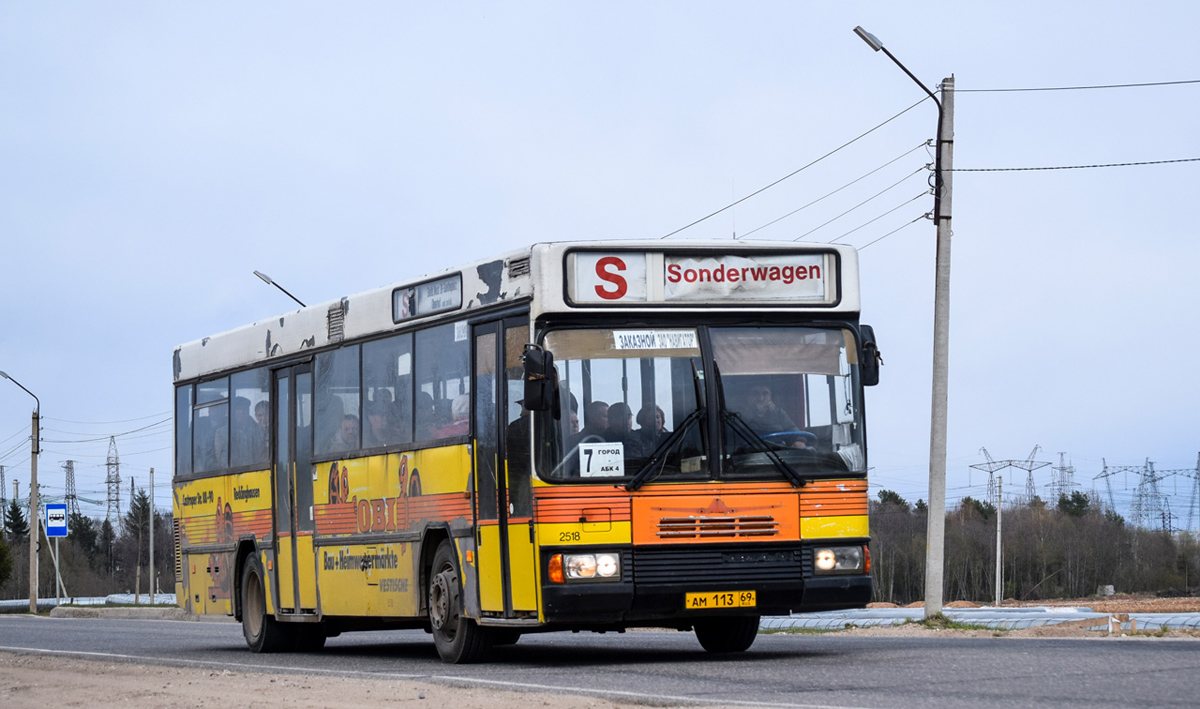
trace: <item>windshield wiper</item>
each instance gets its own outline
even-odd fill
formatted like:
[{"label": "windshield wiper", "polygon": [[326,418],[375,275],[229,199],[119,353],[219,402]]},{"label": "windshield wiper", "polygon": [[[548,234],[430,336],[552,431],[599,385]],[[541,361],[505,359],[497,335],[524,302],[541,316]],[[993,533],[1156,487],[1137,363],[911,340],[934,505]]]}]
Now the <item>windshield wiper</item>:
[{"label": "windshield wiper", "polygon": [[773,464],[791,483],[795,487],[802,487],[806,485],[809,479],[802,476],[778,455],[777,451],[772,447],[770,443],[743,421],[738,413],[726,410],[722,412],[722,419],[758,452],[765,454]]},{"label": "windshield wiper", "polygon": [[[672,432],[658,444],[632,479],[624,486],[627,491],[635,491],[651,478],[651,473],[660,473],[665,466],[666,456],[683,438],[697,422],[701,420],[707,410],[702,407],[695,410],[682,420],[673,432]],[[662,464],[655,467],[661,458]]]},{"label": "windshield wiper", "polygon": [[727,424],[757,451],[763,453],[794,487],[804,487],[808,481],[779,456],[770,443],[743,421],[738,413],[730,410],[725,406],[724,391],[719,365],[714,361],[714,377],[722,421]]}]

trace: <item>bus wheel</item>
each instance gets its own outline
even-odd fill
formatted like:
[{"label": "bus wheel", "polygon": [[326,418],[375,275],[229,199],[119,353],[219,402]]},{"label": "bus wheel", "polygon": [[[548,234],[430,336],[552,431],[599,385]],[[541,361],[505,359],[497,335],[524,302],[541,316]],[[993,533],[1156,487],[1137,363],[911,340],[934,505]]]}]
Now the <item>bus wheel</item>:
[{"label": "bus wheel", "polygon": [[521,632],[517,630],[505,628],[497,628],[493,627],[488,629],[492,645],[497,646],[512,645],[517,643],[521,636]]},{"label": "bus wheel", "polygon": [[299,624],[294,627],[295,632],[294,647],[299,652],[320,652],[325,645],[327,637],[324,627],[320,624]]},{"label": "bus wheel", "polygon": [[241,589],[242,599],[242,622],[244,636],[251,650],[256,653],[269,653],[282,651],[290,647],[293,636],[290,628],[280,623],[266,613],[264,576],[261,564],[256,555],[251,555],[246,558],[243,569]]},{"label": "bus wheel", "polygon": [[430,574],[428,603],[429,617],[436,648],[441,658],[446,662],[458,664],[477,662],[490,648],[489,638],[485,630],[464,615],[459,572],[454,547],[447,539],[440,544],[435,554]]},{"label": "bus wheel", "polygon": [[698,620],[693,624],[697,639],[706,651],[714,653],[722,653],[743,652],[751,646],[756,638],[760,622],[760,616],[750,616],[746,617],[727,617]]}]

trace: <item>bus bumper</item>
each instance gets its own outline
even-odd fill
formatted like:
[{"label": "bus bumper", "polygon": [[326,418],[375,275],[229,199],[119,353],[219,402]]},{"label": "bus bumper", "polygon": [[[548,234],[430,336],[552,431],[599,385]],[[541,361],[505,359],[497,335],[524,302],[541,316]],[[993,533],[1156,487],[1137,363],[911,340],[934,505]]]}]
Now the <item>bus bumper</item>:
[{"label": "bus bumper", "polygon": [[752,607],[726,609],[722,615],[786,615],[792,612],[810,612],[864,607],[872,598],[872,581],[868,575],[805,578],[802,584],[757,584],[739,583],[735,580],[720,585],[700,584],[639,585],[629,583],[606,583],[545,585],[542,590],[544,616],[546,623],[576,625],[621,624],[642,624],[656,621],[668,625],[687,625],[694,618],[712,615],[713,611],[692,611],[684,609],[684,598],[687,593],[751,590],[756,591],[757,603]]}]

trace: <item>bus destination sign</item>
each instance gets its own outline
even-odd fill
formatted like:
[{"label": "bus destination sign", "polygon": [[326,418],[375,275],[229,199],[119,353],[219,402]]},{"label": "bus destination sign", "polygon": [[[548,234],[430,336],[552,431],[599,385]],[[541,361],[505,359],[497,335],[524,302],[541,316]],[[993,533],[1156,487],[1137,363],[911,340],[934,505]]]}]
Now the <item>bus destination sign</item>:
[{"label": "bus destination sign", "polygon": [[831,255],[821,253],[728,255],[675,255],[668,253],[613,253],[583,252],[573,254],[574,268],[569,273],[571,300],[578,303],[669,302],[711,303],[718,302],[795,302],[830,303],[833,281],[828,271],[833,262]]}]

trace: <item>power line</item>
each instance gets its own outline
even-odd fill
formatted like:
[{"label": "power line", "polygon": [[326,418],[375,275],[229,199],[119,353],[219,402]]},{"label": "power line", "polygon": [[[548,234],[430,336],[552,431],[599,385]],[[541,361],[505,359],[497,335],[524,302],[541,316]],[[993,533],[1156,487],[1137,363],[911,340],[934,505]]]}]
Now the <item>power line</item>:
[{"label": "power line", "polygon": [[1148,87],[1194,84],[1200,83],[1200,80],[1183,80],[1179,81],[1153,82],[1122,84],[1094,85],[1085,85],[1058,87],[1012,88],[974,89],[956,89],[956,93],[963,93],[967,92],[980,93],[989,92],[993,93],[1004,92],[1031,92],[1062,91]]},{"label": "power line", "polygon": [[75,440],[56,440],[44,439],[45,442],[56,443],[83,443],[100,441],[115,437],[124,436],[160,426],[171,421],[170,417],[139,428],[116,434],[111,434],[96,438]]},{"label": "power line", "polygon": [[128,423],[171,414],[171,411],[165,411],[130,419],[114,421],[98,422],[77,421],[43,416],[41,420],[50,421],[56,421],[60,422],[84,425],[108,425],[120,423]]},{"label": "power line", "polygon": [[952,168],[953,172],[1002,172],[1025,171],[1045,171],[1102,168],[1136,166],[1157,165],[1200,161],[1200,158],[1187,158],[1183,159],[1177,159],[1153,161],[1082,165],[1037,167],[997,168]]},{"label": "power line", "polygon": [[929,97],[925,97],[888,119],[840,146],[779,179],[707,215],[673,231],[659,238],[665,239],[692,227],[737,205],[788,179],[838,152],[886,125],[926,101]]},{"label": "power line", "polygon": [[903,183],[923,170],[927,170],[929,166],[924,166],[913,172],[910,173],[900,180],[853,206],[843,212],[795,238],[793,241],[798,241],[833,222],[847,215],[855,210]]},{"label": "power line", "polygon": [[883,239],[919,221],[926,219],[931,218],[932,214],[930,211],[895,229],[858,248],[859,252]]},{"label": "power line", "polygon": [[800,207],[737,237],[739,239],[743,239],[754,233],[772,225],[801,211],[845,189],[894,163],[921,148],[931,146],[933,141],[929,140],[918,145],[895,158],[848,183]]},{"label": "power line", "polygon": [[920,193],[890,210],[885,212],[839,236],[827,243],[833,243],[859,230],[900,209],[910,203],[932,193],[928,190]]}]

